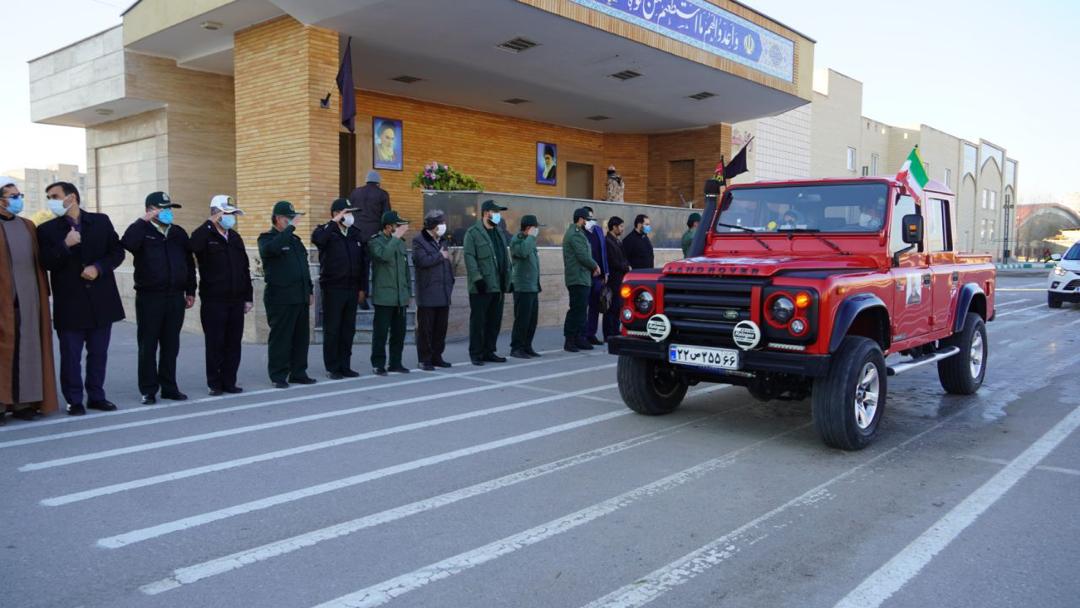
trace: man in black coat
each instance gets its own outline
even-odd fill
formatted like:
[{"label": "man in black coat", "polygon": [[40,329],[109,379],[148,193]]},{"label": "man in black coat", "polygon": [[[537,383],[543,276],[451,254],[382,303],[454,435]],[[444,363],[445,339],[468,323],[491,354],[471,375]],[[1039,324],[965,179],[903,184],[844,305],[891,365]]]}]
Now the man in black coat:
[{"label": "man in black coat", "polygon": [[449,244],[446,235],[447,227],[445,214],[439,210],[433,210],[424,217],[424,229],[412,240],[412,252],[415,269],[416,297],[416,345],[420,368],[426,371],[433,371],[436,367],[447,368],[452,365],[443,359],[448,322],[449,310],[454,283],[453,265],[449,253]]},{"label": "man in black coat", "polygon": [[654,267],[654,256],[653,247],[648,235],[651,231],[651,222],[649,217],[643,214],[635,216],[633,231],[622,240],[622,246],[627,262],[632,269],[649,269]]},{"label": "man in black coat", "polygon": [[[123,319],[125,315],[113,272],[122,262],[125,255],[113,226],[106,215],[81,210],[81,199],[77,188],[69,182],[58,182],[48,186],[46,193],[49,207],[57,217],[38,226],[38,238],[42,263],[49,272],[53,299],[53,321],[59,341],[61,391],[66,401],[68,415],[84,415],[86,407],[103,411],[113,411],[117,407],[107,400],[104,388],[112,323]],[[84,381],[81,364],[84,348],[86,353],[86,372]],[[84,386],[87,400],[84,407]]]},{"label": "man in black coat", "polygon": [[152,192],[145,200],[146,214],[130,225],[121,239],[122,246],[134,257],[134,273],[138,351],[138,382],[143,405],[155,404],[159,388],[163,399],[186,400],[187,396],[179,390],[176,380],[176,364],[180,343],[180,335],[186,310],[194,305],[196,288],[195,263],[188,248],[189,236],[180,226],[173,225],[173,209],[180,208],[165,192]]},{"label": "man in black coat", "polygon": [[[359,231],[366,250],[368,242],[374,235],[382,230],[381,220],[384,213],[391,211],[391,205],[388,192],[380,187],[381,179],[378,171],[372,170],[367,173],[365,185],[357,188],[350,194],[349,199],[350,207],[355,209],[355,226]],[[369,306],[365,298],[361,296],[361,309],[368,310]],[[370,258],[366,274],[370,276]]]},{"label": "man in black coat", "polygon": [[622,305],[622,299],[620,292],[623,279],[629,270],[629,266],[620,243],[619,238],[623,232],[625,223],[619,216],[612,216],[607,223],[608,231],[606,237],[606,246],[608,273],[607,285],[612,294],[611,306],[603,313],[603,334],[605,339],[614,336],[620,335],[620,317]]},{"label": "man in black coat", "polygon": [[331,221],[315,227],[310,241],[318,248],[320,267],[319,281],[321,290],[323,329],[323,354],[325,367],[330,379],[357,378],[360,374],[351,368],[352,347],[356,329],[357,308],[360,300],[365,299],[368,288],[368,257],[361,231],[354,226],[355,218],[354,211],[348,199],[340,198],[333,202],[330,209]]},{"label": "man in black coat", "polygon": [[188,245],[197,262],[199,273],[200,318],[204,335],[207,386],[212,397],[227,393],[234,394],[244,392],[237,384],[237,374],[241,359],[244,317],[253,307],[253,290],[249,260],[243,240],[235,228],[237,217],[244,213],[233,205],[233,199],[227,195],[215,195],[211,201],[209,219],[192,232]]}]

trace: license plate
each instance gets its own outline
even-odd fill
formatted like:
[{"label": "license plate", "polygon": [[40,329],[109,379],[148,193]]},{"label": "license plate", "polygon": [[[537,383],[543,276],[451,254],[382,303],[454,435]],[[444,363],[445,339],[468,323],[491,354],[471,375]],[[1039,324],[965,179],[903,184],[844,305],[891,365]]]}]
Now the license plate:
[{"label": "license plate", "polygon": [[679,345],[669,345],[669,362],[676,364],[691,366],[732,370],[740,370],[740,355],[739,350]]}]

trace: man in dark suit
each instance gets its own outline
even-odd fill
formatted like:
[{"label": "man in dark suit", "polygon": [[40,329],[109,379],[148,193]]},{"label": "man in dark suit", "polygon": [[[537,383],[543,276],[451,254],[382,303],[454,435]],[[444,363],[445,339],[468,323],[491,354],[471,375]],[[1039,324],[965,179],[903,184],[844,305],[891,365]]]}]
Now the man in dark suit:
[{"label": "man in dark suit", "polygon": [[315,228],[309,241],[318,248],[320,266],[319,279],[321,290],[323,325],[323,355],[325,367],[330,379],[355,378],[360,374],[351,368],[352,349],[356,328],[356,321],[359,294],[365,294],[368,290],[368,257],[361,233],[354,225],[355,216],[348,200],[340,197],[330,205],[330,221]]},{"label": "man in dark suit", "polygon": [[610,307],[603,314],[603,334],[605,339],[620,335],[621,322],[619,317],[622,306],[622,299],[620,292],[623,280],[629,269],[619,238],[623,232],[625,223],[619,216],[613,216],[607,221],[608,232],[606,236],[606,250],[609,275],[608,273],[607,285],[613,295]]},{"label": "man in dark suit", "polygon": [[[355,226],[359,231],[366,252],[369,242],[373,236],[382,231],[381,219],[384,214],[392,210],[388,192],[380,187],[381,177],[377,171],[372,170],[367,173],[365,185],[354,190],[349,197],[349,206],[354,209],[355,221]],[[367,301],[365,293],[361,292],[359,296],[360,306],[363,310],[369,310],[370,306]],[[370,257],[367,262],[366,275],[370,277],[371,261]]]},{"label": "man in dark suit", "polygon": [[653,246],[649,238],[651,231],[651,222],[649,217],[643,214],[638,214],[634,220],[634,229],[622,241],[623,251],[627,262],[632,269],[649,269],[654,267],[654,253]]},{"label": "man in dark suit", "polygon": [[[48,207],[57,217],[42,224],[37,230],[42,263],[49,272],[53,299],[53,320],[59,343],[61,391],[67,403],[67,413],[74,416],[83,415],[86,407],[102,411],[114,411],[117,407],[107,399],[104,386],[112,324],[123,319],[125,315],[113,272],[123,261],[125,254],[112,224],[106,215],[82,210],[80,194],[72,183],[57,182],[47,186]],[[86,372],[84,381],[81,366],[84,349],[86,353]],[[84,407],[84,387],[87,400]]]}]

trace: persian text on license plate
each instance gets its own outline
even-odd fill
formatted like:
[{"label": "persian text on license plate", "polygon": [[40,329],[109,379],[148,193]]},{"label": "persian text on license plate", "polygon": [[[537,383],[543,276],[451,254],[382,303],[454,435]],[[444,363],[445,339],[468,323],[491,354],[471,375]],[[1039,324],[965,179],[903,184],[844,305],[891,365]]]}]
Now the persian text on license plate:
[{"label": "persian text on license plate", "polygon": [[692,366],[736,370],[740,369],[740,355],[739,351],[732,349],[712,348],[671,344],[669,348],[669,361],[673,363]]}]

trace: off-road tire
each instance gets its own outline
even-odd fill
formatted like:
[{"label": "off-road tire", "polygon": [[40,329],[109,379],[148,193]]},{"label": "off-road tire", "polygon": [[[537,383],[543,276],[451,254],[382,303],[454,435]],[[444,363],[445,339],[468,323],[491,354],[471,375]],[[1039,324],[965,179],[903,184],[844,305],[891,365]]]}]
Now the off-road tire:
[{"label": "off-road tire", "polygon": [[688,388],[686,381],[679,377],[669,365],[654,360],[620,355],[618,359],[617,378],[620,394],[625,404],[632,410],[640,414],[653,416],[671,413],[678,408],[684,398]]},{"label": "off-road tire", "polygon": [[[887,390],[887,370],[883,354],[878,344],[869,338],[857,336],[847,336],[833,356],[828,374],[814,381],[811,397],[811,407],[814,426],[826,445],[848,451],[860,450],[870,444],[876,436],[885,409]],[[879,386],[877,404],[869,424],[862,429],[856,421],[856,391],[867,363],[876,367]]]},{"label": "off-road tire", "polygon": [[1059,297],[1052,293],[1048,293],[1047,297],[1047,301],[1048,307],[1054,309],[1058,309],[1062,308],[1062,301]]},{"label": "off-road tire", "polygon": [[[962,330],[941,343],[943,347],[955,346],[961,350],[958,354],[938,362],[938,373],[941,386],[950,394],[971,395],[980,388],[986,374],[989,345],[984,321],[981,316],[975,313],[968,313]],[[981,353],[981,362],[977,375],[972,372],[972,348],[977,336]]]}]

